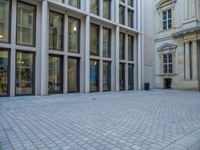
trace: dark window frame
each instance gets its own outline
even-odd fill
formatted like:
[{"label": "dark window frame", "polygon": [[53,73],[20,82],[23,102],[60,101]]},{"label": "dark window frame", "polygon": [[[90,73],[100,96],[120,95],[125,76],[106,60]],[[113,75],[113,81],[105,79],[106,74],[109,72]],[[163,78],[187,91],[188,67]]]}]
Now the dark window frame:
[{"label": "dark window frame", "polygon": [[[75,91],[69,91],[69,89],[67,88],[69,94],[70,93],[79,93],[80,91],[80,85],[81,77],[80,72],[81,74],[80,67],[80,58],[78,57],[68,56],[68,62],[70,58],[71,59],[77,60],[78,65],[77,70],[77,76],[76,77],[77,81],[78,81],[76,86],[79,88]],[[69,82],[67,78],[68,83],[67,81],[67,86],[68,88],[68,86]],[[68,76],[68,72],[67,70],[67,74]],[[67,68],[69,68],[68,66]]]},{"label": "dark window frame", "polygon": [[[78,38],[78,51],[77,52],[69,51],[69,45],[68,43],[68,48],[67,48],[69,53],[75,53],[76,54],[81,52],[81,47],[80,49],[81,45],[80,47],[81,43],[81,19],[76,18],[71,16],[69,16],[68,19],[68,25],[69,23],[70,18],[71,19],[79,22],[79,24],[78,29],[79,27],[78,31],[79,29]],[[68,26],[68,34],[69,32],[69,24]],[[68,41],[69,44],[69,39]],[[69,38],[69,36],[67,37]]]},{"label": "dark window frame", "polygon": [[[49,17],[51,12],[52,13],[62,16],[61,23],[61,32],[64,33],[64,23],[65,21],[64,14],[61,13],[53,10],[49,10]],[[63,52],[64,50],[64,34],[62,34],[61,39],[61,49],[53,49],[49,48],[49,44],[48,45],[48,49],[52,51],[56,51]],[[48,29],[50,25],[48,23]],[[49,38],[48,37],[48,41],[49,43]]]},{"label": "dark window frame", "polygon": [[[62,85],[61,83],[61,86],[60,91],[52,91],[54,92],[50,91],[49,90],[48,88],[48,94],[60,94],[64,92],[64,87],[63,89],[64,86],[63,85],[64,81],[63,83],[64,79],[63,70],[62,68],[64,67],[64,63],[63,60],[64,60],[62,55],[53,54],[49,54],[48,57],[48,69],[49,67],[49,57],[56,57],[61,59],[60,69],[61,68],[60,70],[61,80]],[[49,69],[48,71],[48,78],[49,76]],[[49,81],[48,82],[49,84]]]},{"label": "dark window frame", "polygon": [[[134,64],[128,64],[128,90],[134,90]],[[129,69],[130,65],[131,66],[132,72],[132,77],[131,81],[133,81],[131,86],[133,87],[129,88],[130,83],[129,72],[130,74]]]},{"label": "dark window frame", "polygon": [[7,51],[8,53],[8,82],[7,80],[8,84],[8,88],[7,86],[8,94],[7,95],[1,96],[0,94],[0,97],[9,97],[10,95],[10,80],[11,66],[11,49],[10,48],[6,48],[0,47],[0,51]]},{"label": "dark window frame", "polygon": [[1,43],[10,44],[11,42],[11,37],[12,33],[11,35],[12,27],[11,29],[12,25],[12,0],[9,0],[9,15],[8,19],[9,23],[8,32],[8,41],[7,42],[1,41],[0,42]]},{"label": "dark window frame", "polygon": [[[90,91],[91,93],[98,92],[99,92],[100,88],[100,60],[96,59],[90,59]],[[96,61],[98,64],[97,69],[98,79],[97,86],[97,90],[91,90],[91,61]]]},{"label": "dark window frame", "polygon": [[100,25],[92,23],[90,23],[90,30],[92,25],[93,26],[94,26],[98,28],[98,32],[96,34],[98,35],[95,37],[98,37],[97,42],[98,40],[98,45],[96,45],[97,47],[97,51],[98,49],[97,55],[96,55],[92,53],[91,44],[91,31],[90,34],[90,56],[100,56]]},{"label": "dark window frame", "polygon": [[[17,0],[16,9],[16,45],[23,46],[32,47],[36,47],[36,31],[37,33],[36,29],[37,23],[36,24],[37,20],[37,5],[30,3],[19,0]],[[18,7],[19,3],[20,3],[34,7],[34,15],[33,22],[34,20],[33,29],[33,35],[32,39],[33,37],[33,41],[32,45],[24,44],[19,44],[17,41],[17,35],[18,29],[17,31],[18,25]]]},{"label": "dark window frame", "polygon": [[[112,61],[103,61],[103,66],[104,67],[104,62],[105,63],[109,63],[110,67],[110,71],[109,80],[110,78],[109,89],[108,90],[104,90],[104,86],[103,88],[103,92],[107,92],[111,91],[112,87]],[[103,72],[103,75],[105,73]],[[103,69],[104,72],[104,69],[104,68]]]},{"label": "dark window frame", "polygon": [[[36,69],[36,65],[35,61],[36,63],[35,57],[36,59],[36,52],[28,51],[18,49],[16,50],[15,63],[15,96],[31,96],[35,95],[35,86],[36,88],[35,83]],[[17,94],[16,87],[17,82],[16,84],[17,79],[16,81],[17,77],[16,74],[17,62],[16,64],[17,58],[17,54],[18,52],[23,53],[32,54],[33,56],[33,63],[32,61],[33,65],[32,63],[33,67],[33,71],[32,75],[33,79],[32,77],[33,83],[32,93],[30,94]]]}]

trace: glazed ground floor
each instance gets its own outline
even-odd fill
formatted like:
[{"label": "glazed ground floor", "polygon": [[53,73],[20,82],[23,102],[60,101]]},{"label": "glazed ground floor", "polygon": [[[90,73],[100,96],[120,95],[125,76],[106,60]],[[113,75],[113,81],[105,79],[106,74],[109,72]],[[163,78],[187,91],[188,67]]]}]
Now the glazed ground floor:
[{"label": "glazed ground floor", "polygon": [[161,45],[157,48],[156,61],[156,87],[159,88],[170,88],[174,89],[193,90],[200,90],[200,42],[198,37],[198,33],[194,33],[190,34],[187,34],[181,37],[174,38],[174,39],[159,43]]}]

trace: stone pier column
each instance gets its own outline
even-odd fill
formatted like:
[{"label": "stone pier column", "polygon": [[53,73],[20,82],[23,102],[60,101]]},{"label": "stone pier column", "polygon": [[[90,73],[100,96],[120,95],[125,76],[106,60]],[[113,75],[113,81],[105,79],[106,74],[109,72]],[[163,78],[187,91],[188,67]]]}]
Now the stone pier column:
[{"label": "stone pier column", "polygon": [[184,0],[184,19],[187,20],[189,19],[189,4],[188,0]]},{"label": "stone pier column", "polygon": [[185,53],[184,51],[185,59],[185,78],[186,80],[190,80],[190,57],[189,46],[189,42],[186,42],[185,45]]},{"label": "stone pier column", "polygon": [[198,78],[198,64],[197,49],[197,41],[193,41],[192,46],[192,68],[193,72],[192,76],[193,80],[197,80]]}]

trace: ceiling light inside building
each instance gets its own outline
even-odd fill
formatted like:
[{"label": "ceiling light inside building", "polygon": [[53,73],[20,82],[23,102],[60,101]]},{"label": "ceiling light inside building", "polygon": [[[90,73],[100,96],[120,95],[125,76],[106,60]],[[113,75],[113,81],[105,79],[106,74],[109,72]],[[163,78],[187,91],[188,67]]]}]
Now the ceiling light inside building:
[{"label": "ceiling light inside building", "polygon": [[77,27],[75,26],[74,25],[73,31],[77,31]]},{"label": "ceiling light inside building", "polygon": [[0,38],[3,38],[3,35],[0,35]]}]

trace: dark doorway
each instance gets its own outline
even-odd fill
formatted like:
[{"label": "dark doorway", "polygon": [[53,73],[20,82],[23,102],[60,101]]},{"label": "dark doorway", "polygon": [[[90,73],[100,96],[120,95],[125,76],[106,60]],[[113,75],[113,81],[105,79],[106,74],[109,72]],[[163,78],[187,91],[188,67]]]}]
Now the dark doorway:
[{"label": "dark doorway", "polygon": [[171,89],[172,79],[168,78],[165,78],[164,81],[164,89]]}]

